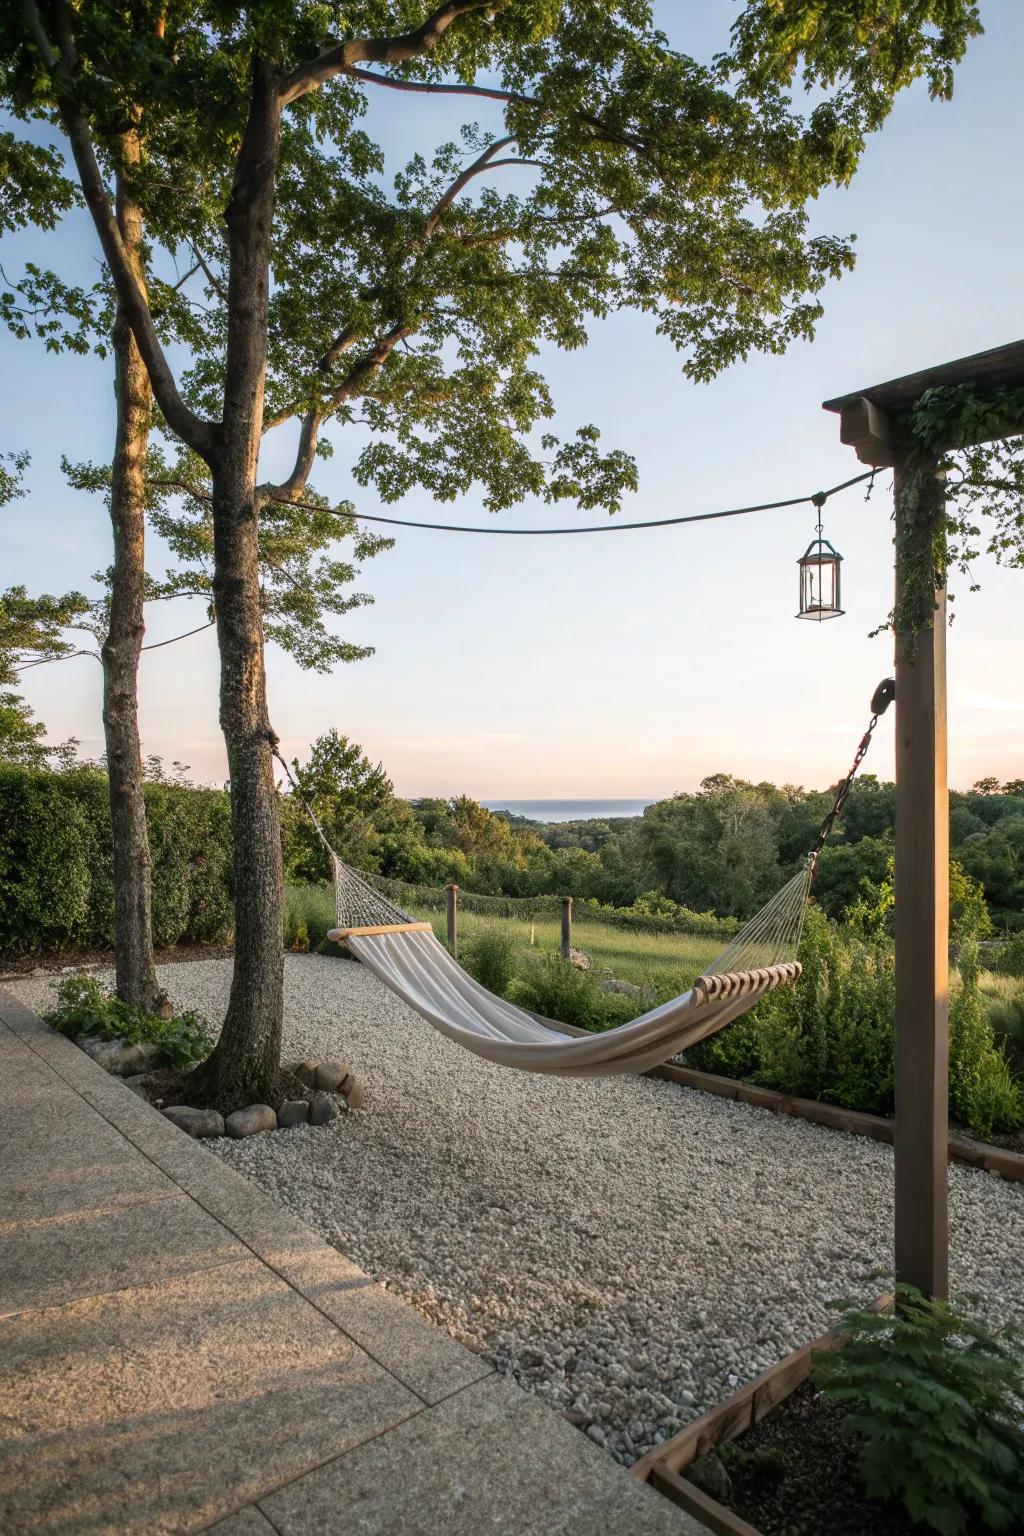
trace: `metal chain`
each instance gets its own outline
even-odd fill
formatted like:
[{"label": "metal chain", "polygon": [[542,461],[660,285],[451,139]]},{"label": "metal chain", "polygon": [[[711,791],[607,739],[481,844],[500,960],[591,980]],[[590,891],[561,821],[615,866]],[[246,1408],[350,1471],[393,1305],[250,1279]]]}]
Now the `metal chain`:
[{"label": "metal chain", "polygon": [[823,820],[817,838],[810,855],[810,865],[813,872],[819,853],[830,834],[846,803],[858,770],[869,749],[874,731],[882,714],[886,711],[895,698],[895,680],[887,677],[877,687],[871,701],[872,714],[867,728],[858,745],[851,768],[839,786],[833,805]]}]

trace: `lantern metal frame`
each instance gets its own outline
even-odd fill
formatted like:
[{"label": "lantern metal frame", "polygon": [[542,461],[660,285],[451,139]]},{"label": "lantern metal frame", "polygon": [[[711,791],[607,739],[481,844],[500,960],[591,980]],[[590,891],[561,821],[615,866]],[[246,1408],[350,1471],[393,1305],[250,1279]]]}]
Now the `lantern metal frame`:
[{"label": "lantern metal frame", "polygon": [[[842,616],[845,610],[841,607],[841,566],[843,557],[823,535],[821,511],[825,499],[823,495],[813,497],[814,505],[819,509],[815,536],[798,562],[799,582],[799,609],[796,618],[818,622]],[[814,600],[814,576],[817,572],[817,601]],[[824,601],[827,581],[829,585],[828,601]]]}]

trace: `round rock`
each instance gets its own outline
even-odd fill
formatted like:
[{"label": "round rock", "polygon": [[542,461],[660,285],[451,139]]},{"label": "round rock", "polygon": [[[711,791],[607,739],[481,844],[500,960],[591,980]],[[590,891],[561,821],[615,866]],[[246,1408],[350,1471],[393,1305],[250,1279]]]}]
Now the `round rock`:
[{"label": "round rock", "polygon": [[181,1105],[175,1105],[164,1108],[163,1115],[173,1123],[192,1137],[219,1137],[225,1134],[225,1120],[217,1111]]},{"label": "round rock", "polygon": [[253,1104],[234,1112],[227,1117],[224,1123],[227,1134],[232,1137],[238,1139],[277,1129],[277,1115],[273,1108],[265,1104]]},{"label": "round rock", "polygon": [[329,1123],[340,1115],[340,1109],[335,1099],[325,1094],[317,1094],[310,1102],[310,1122],[314,1125],[321,1126]]},{"label": "round rock", "polygon": [[320,1062],[316,1070],[316,1087],[321,1090],[330,1093],[338,1091],[349,1073],[348,1065],[337,1059],[327,1059]]},{"label": "round rock", "polygon": [[277,1123],[280,1128],[288,1128],[308,1122],[310,1113],[310,1106],[308,1101],[304,1099],[297,1100],[287,1100],[281,1105],[277,1115]]},{"label": "round rock", "polygon": [[353,1074],[349,1074],[345,1082],[342,1086],[342,1090],[348,1109],[357,1109],[362,1107],[364,1100],[364,1090],[362,1084]]},{"label": "round rock", "polygon": [[292,1072],[297,1078],[307,1086],[316,1087],[316,1077],[318,1064],[315,1059],[308,1058],[286,1064],[288,1070]]}]

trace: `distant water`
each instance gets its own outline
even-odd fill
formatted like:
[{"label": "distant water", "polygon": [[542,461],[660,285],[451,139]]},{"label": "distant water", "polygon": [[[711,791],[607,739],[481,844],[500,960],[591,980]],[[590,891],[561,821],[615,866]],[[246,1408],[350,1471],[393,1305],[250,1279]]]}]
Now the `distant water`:
[{"label": "distant water", "polygon": [[491,811],[506,811],[514,815],[545,823],[608,819],[640,816],[648,805],[654,803],[652,799],[627,800],[623,799],[604,800],[592,799],[516,800],[490,800],[480,802]]}]

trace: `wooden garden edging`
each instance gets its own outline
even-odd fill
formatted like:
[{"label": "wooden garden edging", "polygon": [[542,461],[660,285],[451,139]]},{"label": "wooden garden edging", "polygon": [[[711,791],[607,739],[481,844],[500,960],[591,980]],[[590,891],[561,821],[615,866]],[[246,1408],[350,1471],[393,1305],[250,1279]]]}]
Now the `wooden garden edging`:
[{"label": "wooden garden edging", "polygon": [[[663,1077],[687,1087],[766,1109],[774,1113],[795,1116],[833,1129],[867,1137],[890,1145],[894,1142],[895,1120],[818,1101],[800,1098],[726,1077],[667,1063],[649,1074]],[[1024,1182],[1024,1155],[951,1132],[948,1139],[950,1159],[997,1174],[1010,1181]]]},{"label": "wooden garden edging", "polygon": [[[839,1347],[847,1336],[840,1330],[831,1330],[809,1344],[799,1348],[681,1430],[669,1440],[651,1450],[630,1468],[631,1476],[646,1481],[719,1536],[759,1536],[757,1529],[682,1476],[684,1469],[699,1458],[732,1441],[760,1422],[809,1378],[814,1354]],[[872,1304],[872,1311],[889,1311],[895,1298],[885,1293]]]}]

